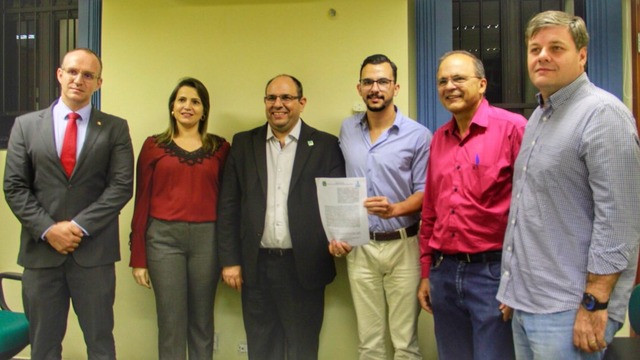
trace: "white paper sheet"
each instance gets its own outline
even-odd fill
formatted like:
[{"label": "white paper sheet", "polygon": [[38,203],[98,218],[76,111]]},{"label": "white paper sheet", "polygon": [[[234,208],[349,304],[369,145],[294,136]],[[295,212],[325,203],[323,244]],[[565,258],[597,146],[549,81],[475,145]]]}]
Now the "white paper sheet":
[{"label": "white paper sheet", "polygon": [[369,229],[367,213],[363,204],[367,195],[366,178],[316,178],[317,193],[322,223],[329,242],[334,239],[345,242],[353,246],[363,245],[369,242]]}]

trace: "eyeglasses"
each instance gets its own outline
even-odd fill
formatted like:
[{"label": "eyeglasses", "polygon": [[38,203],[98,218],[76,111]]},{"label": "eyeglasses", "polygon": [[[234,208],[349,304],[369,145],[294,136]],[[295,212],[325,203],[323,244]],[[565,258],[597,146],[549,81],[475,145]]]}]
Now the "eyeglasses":
[{"label": "eyeglasses", "polygon": [[275,103],[278,98],[284,104],[288,104],[295,100],[299,99],[301,97],[297,96],[294,96],[286,94],[284,95],[268,95],[264,97],[264,101],[267,103],[271,104]]},{"label": "eyeglasses", "polygon": [[61,68],[63,71],[71,77],[75,79],[78,75],[81,75],[82,80],[87,81],[92,81],[98,78],[98,75],[95,74],[90,72],[82,72],[76,69],[70,68],[72,69],[67,69]]},{"label": "eyeglasses", "polygon": [[461,86],[465,84],[468,80],[472,78],[476,78],[480,79],[480,77],[476,76],[471,76],[467,77],[458,75],[447,78],[442,78],[438,79],[437,83],[438,87],[443,87],[447,86],[449,82],[453,83],[454,86]]},{"label": "eyeglasses", "polygon": [[381,78],[377,80],[369,79],[361,79],[360,82],[361,86],[365,88],[369,88],[373,87],[373,85],[377,83],[379,88],[387,88],[395,81],[390,79],[385,78]]}]

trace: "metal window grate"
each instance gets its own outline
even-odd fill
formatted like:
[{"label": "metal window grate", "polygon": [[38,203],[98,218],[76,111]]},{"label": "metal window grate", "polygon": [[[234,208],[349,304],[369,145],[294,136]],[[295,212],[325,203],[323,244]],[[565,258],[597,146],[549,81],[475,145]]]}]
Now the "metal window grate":
[{"label": "metal window grate", "polygon": [[[537,105],[534,100],[536,91],[529,83],[526,67],[526,56],[523,39],[526,25],[531,17],[539,12],[552,9],[564,10],[566,0],[452,0],[452,48],[456,50],[461,49],[469,51],[482,60],[484,67],[488,84],[485,96],[493,104],[528,116]],[[584,0],[574,0],[574,4],[579,4]]]},{"label": "metal window grate", "polygon": [[67,51],[76,47],[78,23],[78,0],[2,0],[0,4],[2,15],[0,20],[2,37],[0,39],[1,60],[0,87],[0,148],[6,148],[10,129],[15,118],[20,115],[49,106],[60,94],[55,74],[63,56]]}]

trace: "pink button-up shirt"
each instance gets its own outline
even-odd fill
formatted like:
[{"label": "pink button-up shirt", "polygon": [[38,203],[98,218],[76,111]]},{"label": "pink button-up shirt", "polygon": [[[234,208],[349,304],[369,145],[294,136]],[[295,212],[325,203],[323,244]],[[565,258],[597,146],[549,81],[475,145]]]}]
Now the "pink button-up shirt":
[{"label": "pink button-up shirt", "polygon": [[467,137],[461,138],[454,118],[435,132],[431,145],[422,212],[422,222],[420,234],[422,277],[428,278],[434,249],[447,254],[460,253],[476,253],[501,250],[506,227],[512,188],[513,165],[519,150],[526,122],[525,117],[489,105],[487,100],[483,99],[472,120]]}]

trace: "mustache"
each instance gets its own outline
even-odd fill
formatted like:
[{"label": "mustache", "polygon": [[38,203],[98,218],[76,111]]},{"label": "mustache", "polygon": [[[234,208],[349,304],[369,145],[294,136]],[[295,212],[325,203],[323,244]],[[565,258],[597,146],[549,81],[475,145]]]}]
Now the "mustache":
[{"label": "mustache", "polygon": [[382,99],[386,98],[382,95],[377,93],[375,93],[367,95],[367,99],[374,99],[374,98],[378,99]]}]

